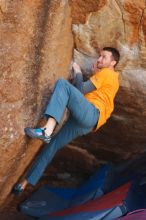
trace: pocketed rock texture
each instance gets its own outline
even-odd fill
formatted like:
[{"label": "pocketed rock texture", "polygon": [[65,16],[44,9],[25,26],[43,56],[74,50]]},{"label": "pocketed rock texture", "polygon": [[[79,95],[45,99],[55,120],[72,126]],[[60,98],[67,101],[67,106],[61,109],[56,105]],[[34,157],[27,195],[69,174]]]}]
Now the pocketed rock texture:
[{"label": "pocketed rock texture", "polygon": [[72,56],[81,66],[84,73],[91,74],[91,64],[93,64],[98,56],[98,51],[105,46],[112,46],[118,48],[121,54],[121,60],[117,68],[120,73],[120,89],[115,102],[115,109],[111,117],[107,122],[99,131],[77,139],[71,143],[72,146],[62,150],[57,156],[48,170],[48,175],[55,177],[60,172],[69,172],[78,174],[74,180],[65,175],[68,182],[73,180],[74,186],[83,175],[87,175],[93,172],[98,165],[99,161],[103,162],[108,161],[118,162],[124,159],[130,158],[146,150],[146,52],[146,0],[77,0],[50,0],[20,1],[0,0],[1,32],[1,71],[0,80],[1,118],[0,177],[0,201],[1,207],[5,202],[14,184],[28,168],[36,154],[40,148],[42,142],[38,140],[31,140],[26,138],[23,132],[24,127],[37,125],[50,95],[52,83],[59,78],[68,78]]},{"label": "pocketed rock texture", "polygon": [[[73,29],[76,48],[74,55],[76,61],[80,63],[84,72],[87,74],[90,72],[88,67],[86,64],[86,60],[94,61],[97,56],[99,49],[105,46],[112,46],[118,48],[121,54],[121,60],[117,68],[120,73],[120,89],[116,98],[115,106],[115,110],[112,115],[112,116],[107,122],[97,133],[93,133],[85,137],[76,140],[74,143],[86,149],[91,153],[103,160],[113,161],[117,161],[131,157],[134,155],[146,150],[146,138],[145,134],[146,130],[146,53],[146,1],[128,0],[129,1],[112,0],[108,1],[97,1],[97,5],[93,4],[93,9],[90,5],[90,14],[86,9],[86,13],[81,0],[77,2],[72,1],[73,6]],[[75,6],[80,8],[80,14],[87,15],[83,22],[82,16],[80,16],[75,14]],[[93,1],[85,1],[90,3]]]},{"label": "pocketed rock texture", "polygon": [[0,204],[2,204],[9,193],[13,185],[22,174],[40,147],[42,142],[38,141],[30,141],[26,139],[23,131],[24,127],[31,126],[36,126],[43,111],[45,105],[50,95],[51,84],[59,77],[66,78],[68,73],[69,68],[72,55],[73,41],[71,26],[70,8],[68,2],[64,0],[53,1],[44,1],[40,0],[32,1],[31,0],[23,1],[16,0],[12,1],[7,0],[5,1],[0,1],[1,31],[1,71],[0,81],[1,87],[0,91],[1,109],[1,129],[0,133],[1,139],[0,156],[1,154],[0,165]]}]

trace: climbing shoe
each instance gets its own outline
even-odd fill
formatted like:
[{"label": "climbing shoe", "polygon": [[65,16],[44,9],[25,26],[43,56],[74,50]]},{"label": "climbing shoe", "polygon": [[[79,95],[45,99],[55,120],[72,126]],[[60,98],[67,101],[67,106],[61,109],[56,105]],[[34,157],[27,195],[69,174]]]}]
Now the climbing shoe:
[{"label": "climbing shoe", "polygon": [[41,128],[35,128],[37,129],[29,128],[28,127],[24,129],[24,131],[26,134],[27,135],[32,138],[37,138],[42,140],[46,143],[50,143],[51,139],[51,136],[47,136],[45,133],[45,129]]},{"label": "climbing shoe", "polygon": [[21,184],[22,183],[17,183],[19,184],[16,184],[12,190],[12,193],[18,196],[24,191],[24,189]]}]

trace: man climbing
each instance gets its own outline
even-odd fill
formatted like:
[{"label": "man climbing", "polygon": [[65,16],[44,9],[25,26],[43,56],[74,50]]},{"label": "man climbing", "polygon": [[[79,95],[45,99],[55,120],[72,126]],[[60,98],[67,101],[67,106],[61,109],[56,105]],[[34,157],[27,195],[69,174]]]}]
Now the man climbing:
[{"label": "man climbing", "polygon": [[[42,139],[46,144],[45,146],[24,179],[14,187],[14,192],[19,193],[23,191],[28,184],[35,185],[39,180],[48,164],[50,163],[54,156],[57,151],[77,137],[84,135],[92,131],[96,131],[99,127],[103,125],[110,116],[114,108],[114,99],[119,87],[118,72],[115,71],[115,67],[119,61],[120,55],[117,49],[110,47],[104,47],[101,51],[98,59],[96,65],[97,70],[93,76],[88,80],[84,82],[83,77],[80,66],[73,62],[73,66],[75,81],[75,86],[74,86],[64,79],[60,79],[56,81],[54,88],[53,93],[45,112],[45,115],[48,119],[46,125],[42,128],[25,128],[25,132],[29,137],[34,138]],[[52,135],[56,125],[60,123],[66,108],[68,108],[70,113],[68,119],[56,135]]]}]

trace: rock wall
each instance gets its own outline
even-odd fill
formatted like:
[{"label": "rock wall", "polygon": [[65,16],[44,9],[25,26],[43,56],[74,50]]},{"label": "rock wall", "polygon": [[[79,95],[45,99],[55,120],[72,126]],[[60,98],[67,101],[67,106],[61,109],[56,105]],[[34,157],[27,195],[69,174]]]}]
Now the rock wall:
[{"label": "rock wall", "polygon": [[53,82],[60,76],[65,78],[67,77],[72,55],[73,41],[71,26],[70,8],[67,0],[55,0],[47,1],[37,0],[33,1],[29,0],[25,1],[13,0],[15,1],[5,0],[7,1],[0,0],[1,32],[1,70],[0,81],[1,87],[0,91],[1,109],[1,114],[0,118],[1,124],[0,137],[1,135],[0,160],[0,205],[9,193],[13,185],[23,173],[25,169],[29,164],[41,145],[41,142],[29,141],[25,138],[23,130],[25,126],[36,126],[43,111],[43,109],[50,95],[50,89]]},{"label": "rock wall", "polygon": [[25,172],[41,146],[41,141],[30,140],[25,137],[22,129],[27,126],[36,126],[38,123],[46,103],[51,93],[51,88],[52,84],[57,78],[62,77],[67,78],[72,57],[80,64],[84,73],[88,75],[91,71],[91,64],[94,63],[98,55],[98,50],[105,46],[111,46],[116,47],[120,50],[121,56],[121,61],[117,67],[120,72],[120,89],[115,101],[115,110],[108,122],[97,132],[75,140],[72,145],[76,145],[76,149],[71,147],[65,150],[61,150],[60,154],[56,157],[55,164],[59,164],[62,159],[63,167],[72,170],[73,163],[74,172],[79,160],[82,167],[81,174],[85,169],[91,172],[96,167],[98,160],[105,161],[113,161],[117,162],[123,159],[129,158],[136,154],[143,152],[146,148],[146,79],[146,0],[77,0],[43,0],[28,1],[10,0],[0,0],[1,34],[1,69],[0,81],[1,87],[0,91],[1,109],[1,131],[0,129],[1,141],[0,154],[2,155],[0,161],[0,204],[4,203],[14,184]]},{"label": "rock wall", "polygon": [[145,135],[146,127],[146,110],[145,112],[146,104],[146,0],[139,1],[137,0],[125,0],[85,1],[79,0],[81,1],[72,1],[73,28],[76,49],[74,54],[75,58],[81,65],[84,72],[89,73],[88,63],[86,62],[88,59],[93,62],[98,55],[98,50],[105,46],[112,46],[118,48],[121,54],[121,60],[117,68],[120,73],[120,89],[116,98],[115,109],[110,120],[95,134],[89,135],[85,138],[75,141],[75,144],[77,144],[103,160],[109,160],[118,161],[125,158],[128,158],[138,153],[146,150],[146,139]]}]

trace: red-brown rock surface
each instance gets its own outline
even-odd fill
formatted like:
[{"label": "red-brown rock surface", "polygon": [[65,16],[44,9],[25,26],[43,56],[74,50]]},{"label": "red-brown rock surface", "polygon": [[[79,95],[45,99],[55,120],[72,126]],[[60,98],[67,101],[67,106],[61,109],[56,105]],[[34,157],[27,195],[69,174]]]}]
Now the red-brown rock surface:
[{"label": "red-brown rock surface", "polygon": [[93,171],[98,165],[98,159],[102,161],[113,161],[117,162],[125,158],[129,158],[138,153],[145,151],[146,147],[146,40],[146,0],[101,0],[97,1],[85,0],[69,0],[51,0],[21,1],[17,0],[11,1],[0,1],[1,35],[1,59],[0,76],[1,124],[0,137],[1,135],[0,160],[0,204],[2,205],[9,194],[14,184],[25,171],[40,148],[41,142],[37,140],[28,140],[24,135],[23,128],[27,126],[36,126],[43,111],[45,105],[50,95],[51,82],[60,77],[67,78],[72,57],[73,47],[75,47],[74,59],[81,64],[82,69],[86,73],[90,72],[91,66],[88,60],[92,63],[98,55],[98,50],[104,46],[113,46],[118,48],[121,53],[121,61],[117,68],[120,72],[120,89],[115,101],[115,110],[110,120],[97,133],[93,133],[85,137],[76,140],[71,144],[79,147],[74,149],[70,148],[62,150],[56,158],[48,171],[50,175],[57,172],[63,172],[63,168],[68,168],[66,172],[78,173],[76,180],[72,183],[77,184],[77,178],[80,180],[79,176],[86,175]]},{"label": "red-brown rock surface", "polygon": [[0,81],[1,87],[0,91],[1,109],[1,129],[0,133],[1,139],[0,156],[1,154],[0,165],[0,204],[2,204],[4,200],[9,193],[13,185],[18,179],[31,161],[41,144],[41,142],[31,142],[25,139],[23,129],[27,126],[35,126],[38,122],[43,109],[50,95],[50,83],[59,77],[67,77],[69,67],[72,55],[73,39],[71,29],[71,23],[70,8],[67,1],[44,1],[40,0],[32,1],[21,1],[17,0],[11,1],[7,0],[5,1],[0,1],[1,31],[1,72]]},{"label": "red-brown rock surface", "polygon": [[[75,55],[75,59],[81,63],[82,67],[85,72],[88,72],[85,62],[88,56],[93,60],[97,53],[98,49],[108,45],[115,46],[120,50],[121,56],[121,61],[117,68],[120,72],[120,89],[115,101],[115,110],[111,118],[103,128],[102,128],[95,134],[89,135],[85,138],[90,139],[90,146],[86,144],[84,140],[84,148],[88,148],[101,158],[101,156],[109,160],[117,160],[130,157],[133,154],[146,150],[146,110],[145,112],[146,104],[146,26],[145,21],[146,5],[146,1],[128,1],[113,0],[109,1],[99,1],[104,3],[100,9],[96,9],[94,5],[90,13],[86,14],[86,19],[84,23],[80,24],[74,19],[73,32],[74,30],[76,48]],[[75,141],[83,146],[81,143],[81,139]]]}]

